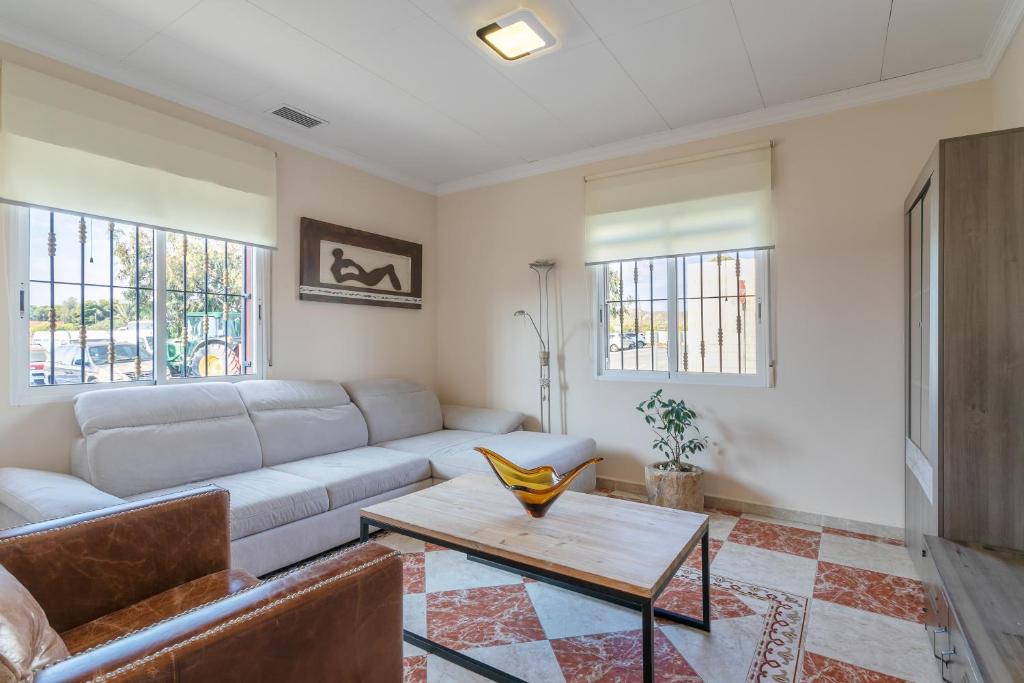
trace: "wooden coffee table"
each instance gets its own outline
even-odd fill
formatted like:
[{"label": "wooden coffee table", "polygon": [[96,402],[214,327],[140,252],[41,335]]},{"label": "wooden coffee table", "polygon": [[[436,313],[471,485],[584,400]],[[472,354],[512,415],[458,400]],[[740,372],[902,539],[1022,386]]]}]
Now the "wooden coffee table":
[{"label": "wooden coffee table", "polygon": [[[642,618],[643,650],[643,681],[654,682],[653,636],[655,616],[710,632],[708,533],[707,515],[570,491],[557,500],[543,519],[530,518],[509,492],[503,489],[493,477],[472,474],[362,509],[360,521],[361,540],[368,540],[370,527],[385,529],[465,553],[471,559],[576,592],[640,611]],[[697,619],[653,606],[656,600],[699,541],[702,550],[702,619]],[[406,629],[404,641],[486,677],[504,683],[523,683],[520,679]]]}]

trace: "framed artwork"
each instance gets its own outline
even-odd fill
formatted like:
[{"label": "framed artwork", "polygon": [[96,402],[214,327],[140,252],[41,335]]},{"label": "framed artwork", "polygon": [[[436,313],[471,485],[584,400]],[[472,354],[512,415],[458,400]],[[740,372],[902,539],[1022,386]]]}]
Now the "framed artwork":
[{"label": "framed artwork", "polygon": [[304,217],[300,220],[300,275],[299,298],[303,300],[421,309],[422,304],[422,244],[415,243]]}]

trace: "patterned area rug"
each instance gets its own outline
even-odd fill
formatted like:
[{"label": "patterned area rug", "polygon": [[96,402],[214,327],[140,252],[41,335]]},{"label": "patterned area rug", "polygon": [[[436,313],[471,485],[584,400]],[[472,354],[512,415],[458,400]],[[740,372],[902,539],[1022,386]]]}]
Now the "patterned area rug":
[{"label": "patterned area rug", "polygon": [[[402,551],[405,565],[405,627],[529,681],[640,681],[642,651],[639,613],[466,560],[463,554],[390,533],[373,539]],[[807,598],[712,574],[713,636],[659,618],[655,643],[657,681],[692,683],[717,680],[791,682],[797,680],[798,657],[806,615]],[[701,616],[699,548],[673,579],[656,605],[685,614]],[[467,671],[406,645],[406,678],[407,682],[482,680]]]}]

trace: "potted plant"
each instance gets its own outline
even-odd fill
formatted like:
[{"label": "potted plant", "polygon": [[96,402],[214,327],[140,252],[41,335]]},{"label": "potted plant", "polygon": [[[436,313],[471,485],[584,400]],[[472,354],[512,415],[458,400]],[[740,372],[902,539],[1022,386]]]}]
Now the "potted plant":
[{"label": "potted plant", "polygon": [[645,481],[649,503],[657,505],[703,513],[704,505],[703,482],[704,470],[688,461],[691,455],[704,451],[708,443],[708,437],[700,435],[700,431],[695,422],[697,414],[682,401],[663,397],[663,392],[660,388],[636,407],[657,437],[651,445],[665,456],[665,461],[645,466]]}]

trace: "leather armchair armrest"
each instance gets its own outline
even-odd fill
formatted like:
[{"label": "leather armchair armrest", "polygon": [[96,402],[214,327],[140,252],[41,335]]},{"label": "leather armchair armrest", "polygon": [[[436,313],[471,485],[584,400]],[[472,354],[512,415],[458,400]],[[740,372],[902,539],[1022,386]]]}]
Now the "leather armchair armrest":
[{"label": "leather armchair armrest", "polygon": [[41,605],[53,629],[62,632],[199,577],[229,568],[229,518],[227,492],[212,485],[67,517],[0,531],[0,563],[25,586]]},{"label": "leather armchair armrest", "polygon": [[238,593],[73,656],[37,672],[36,683],[84,680],[103,675],[110,681],[173,681],[181,683],[216,680],[263,681],[316,680],[394,682],[402,681],[402,561],[398,552],[371,542],[332,555]]},{"label": "leather armchair armrest", "polygon": [[480,432],[492,434],[505,434],[520,428],[525,418],[523,413],[512,411],[452,405],[442,405],[443,428]]}]

